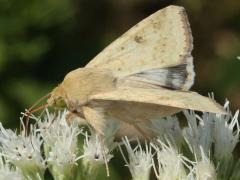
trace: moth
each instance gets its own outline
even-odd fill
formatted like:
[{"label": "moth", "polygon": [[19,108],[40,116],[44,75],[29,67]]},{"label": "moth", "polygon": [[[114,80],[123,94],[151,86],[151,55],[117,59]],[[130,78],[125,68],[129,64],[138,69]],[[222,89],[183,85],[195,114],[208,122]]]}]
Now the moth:
[{"label": "moth", "polygon": [[193,40],[188,19],[184,8],[177,6],[169,6],[151,15],[134,26],[124,34],[108,46],[84,67],[72,71],[67,74],[62,82],[51,92],[47,102],[47,106],[60,107],[65,107],[74,114],[82,119],[86,120],[99,134],[104,134],[103,130],[106,124],[110,120],[118,121],[122,123],[122,134],[131,134],[132,132],[128,127],[140,131],[138,124],[145,123],[147,124],[150,120],[172,115],[185,109],[222,114],[225,114],[224,109],[212,99],[203,96],[195,92],[189,90],[194,82],[194,74],[193,58],[191,54],[193,47]]}]

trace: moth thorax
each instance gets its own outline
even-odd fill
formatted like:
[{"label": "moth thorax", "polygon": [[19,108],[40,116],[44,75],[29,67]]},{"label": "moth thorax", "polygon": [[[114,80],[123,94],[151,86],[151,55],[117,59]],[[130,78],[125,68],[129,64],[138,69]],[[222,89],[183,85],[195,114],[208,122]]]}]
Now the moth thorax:
[{"label": "moth thorax", "polygon": [[66,94],[66,97],[71,101],[78,102],[78,104],[83,104],[87,103],[88,99],[89,96],[92,95],[103,92],[106,92],[111,90],[115,88],[115,78],[112,74],[111,72],[103,70],[92,68],[87,68],[81,69],[82,68],[75,70],[66,75],[61,85],[64,90]]}]

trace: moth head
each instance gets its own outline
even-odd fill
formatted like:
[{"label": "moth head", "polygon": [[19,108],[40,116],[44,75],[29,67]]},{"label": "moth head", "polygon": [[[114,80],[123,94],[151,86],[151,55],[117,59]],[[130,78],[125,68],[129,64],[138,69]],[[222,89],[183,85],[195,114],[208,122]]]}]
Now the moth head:
[{"label": "moth head", "polygon": [[94,71],[90,69],[79,68],[73,71],[72,71],[66,75],[64,79],[51,93],[51,95],[48,101],[49,106],[57,107],[58,108],[62,108],[66,107],[69,109],[75,109],[71,106],[74,104],[78,104],[79,106],[87,103],[87,97],[89,93],[89,92],[93,91],[93,84],[97,84],[95,83],[91,83],[93,82],[95,78],[93,76],[95,75]]},{"label": "moth head", "polygon": [[50,106],[57,107],[61,108],[66,107],[65,96],[64,90],[63,89],[61,85],[57,86],[56,89],[55,87],[51,93],[50,97],[47,101],[48,105]]}]

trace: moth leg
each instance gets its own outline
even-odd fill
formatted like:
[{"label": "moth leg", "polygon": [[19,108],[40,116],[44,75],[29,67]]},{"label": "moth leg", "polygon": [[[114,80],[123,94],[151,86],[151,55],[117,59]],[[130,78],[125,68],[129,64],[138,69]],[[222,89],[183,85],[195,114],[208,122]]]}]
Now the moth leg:
[{"label": "moth leg", "polygon": [[104,136],[104,131],[106,122],[104,121],[106,121],[103,114],[100,111],[90,107],[84,106],[82,108],[83,115],[86,120],[92,127],[96,132],[96,133],[101,135]]},{"label": "moth leg", "polygon": [[104,142],[104,138],[100,136],[101,137],[99,137],[102,149],[103,153],[103,157],[104,159],[105,165],[107,176],[108,178],[110,175],[109,168],[106,156],[106,152],[104,144],[106,144]]},{"label": "moth leg", "polygon": [[82,125],[86,125],[87,123],[85,119],[78,113],[72,112],[68,112],[67,117],[66,115],[66,120],[69,125],[73,123],[75,121],[76,122],[81,126]]},{"label": "moth leg", "polygon": [[99,138],[102,150],[103,153],[102,153],[104,160],[105,163],[107,176],[109,176],[109,170],[108,163],[106,157],[106,153],[104,144],[104,133],[105,125],[106,121],[103,115],[100,111],[96,110],[96,109],[85,106],[83,106],[82,109],[83,114],[86,120],[92,127],[95,131],[97,135]]}]

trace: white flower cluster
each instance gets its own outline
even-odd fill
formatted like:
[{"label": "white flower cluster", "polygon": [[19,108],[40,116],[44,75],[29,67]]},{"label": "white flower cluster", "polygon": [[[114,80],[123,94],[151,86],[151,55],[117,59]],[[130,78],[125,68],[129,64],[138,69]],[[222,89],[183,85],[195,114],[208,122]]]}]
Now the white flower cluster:
[{"label": "white flower cluster", "polygon": [[66,176],[71,177],[72,173],[71,173],[75,168],[78,158],[79,160],[78,147],[78,136],[81,132],[81,131],[76,123],[72,123],[71,125],[68,125],[66,120],[67,114],[66,110],[62,112],[58,112],[58,115],[50,114],[47,110],[46,115],[43,121],[38,121],[38,125],[40,134],[44,142],[44,152],[46,157],[45,160],[50,167],[50,170],[55,178],[59,177],[59,174],[63,174]]},{"label": "white flower cluster", "polygon": [[213,154],[216,159],[221,160],[225,158],[227,159],[231,158],[234,149],[239,140],[239,134],[240,130],[238,121],[239,111],[236,112],[234,116],[232,116],[228,106],[229,102],[226,101],[225,108],[229,115],[218,115],[211,113],[204,113],[201,117],[196,114],[192,111],[189,112],[187,111],[184,112],[188,122],[188,127],[184,129],[183,134],[192,152],[197,156],[201,156],[200,146],[202,148],[205,154],[209,154],[212,148],[214,150]]},{"label": "white flower cluster", "polygon": [[41,146],[43,142],[41,139],[40,135],[37,133],[36,128],[32,127],[30,131],[29,137],[25,135],[25,131],[24,130],[22,134],[17,135],[16,133],[11,130],[5,130],[2,125],[1,123],[0,125],[0,137],[1,147],[0,145],[1,154],[4,158],[4,162],[5,160],[6,162],[5,168],[9,162],[10,163],[11,163],[21,170],[22,173],[24,177],[29,178],[36,178],[43,177],[44,172],[46,167],[45,168],[45,163],[42,157],[41,152]]},{"label": "white flower cluster", "polygon": [[[107,145],[104,146],[106,150],[104,155],[102,149],[102,145],[97,135],[92,131],[91,136],[87,135],[87,132],[83,133],[83,127],[80,128],[76,122],[68,123],[68,111],[65,110],[61,112],[50,114],[47,110],[43,119],[32,116],[32,119],[36,120],[36,123],[30,129],[28,135],[25,129],[19,134],[9,129],[4,129],[1,123],[0,126],[0,152],[1,156],[0,175],[0,180],[6,177],[11,176],[16,179],[27,179],[31,180],[40,179],[44,179],[45,170],[48,168],[54,179],[63,179],[61,180],[70,179],[82,179],[81,177],[86,176],[87,174],[91,175],[91,173],[96,171],[100,165],[104,165],[105,159],[102,157],[106,157],[108,162],[113,157]],[[94,167],[94,170],[88,167],[84,169],[90,172],[83,172],[84,167],[86,160],[92,162],[92,165],[99,164],[99,165]],[[109,139],[113,142],[114,133],[113,134],[109,133]],[[109,130],[113,133],[116,131]],[[112,143],[109,140],[108,143]]]},{"label": "white flower cluster", "polygon": [[221,115],[210,113],[197,114],[193,111],[184,111],[188,126],[181,128],[177,116],[164,118],[159,120],[152,120],[151,124],[143,130],[150,130],[155,134],[155,138],[143,142],[137,139],[129,139],[125,137],[120,141],[115,141],[115,136],[119,126],[117,122],[108,121],[104,130],[104,136],[95,133],[91,127],[80,125],[74,121],[70,123],[68,118],[70,113],[67,110],[56,113],[49,113],[47,110],[44,118],[30,117],[37,122],[29,127],[28,133],[25,129],[19,134],[9,129],[4,129],[0,123],[0,180],[5,179],[9,179],[18,180],[22,179],[33,180],[44,180],[46,169],[48,169],[54,179],[68,180],[87,179],[98,179],[99,169],[106,167],[105,172],[109,173],[108,165],[113,156],[113,150],[118,147],[129,170],[133,180],[148,180],[154,176],[159,180],[204,180],[227,179],[235,180],[240,179],[240,160],[233,157],[233,152],[239,140],[240,129],[238,120],[239,110],[232,116],[229,107],[229,102],[226,102],[225,108],[229,115]]},{"label": "white flower cluster", "polygon": [[[126,163],[131,173],[133,180],[146,180],[150,179],[150,167],[152,167],[154,173],[158,180],[203,180],[230,179],[235,180],[240,179],[240,159],[233,159],[233,151],[239,140],[240,129],[238,120],[239,112],[238,110],[233,116],[229,109],[229,102],[226,102],[224,107],[228,113],[227,115],[221,115],[210,113],[203,113],[201,117],[193,111],[184,111],[184,114],[187,120],[188,125],[182,129],[179,125],[179,120],[175,117],[169,117],[159,120],[158,122],[154,121],[150,127],[146,127],[147,129],[151,128],[158,136],[156,139],[152,139],[146,147],[144,152],[139,143],[135,148],[132,148],[129,142],[125,139],[123,141],[129,156],[129,163],[126,159],[125,155],[122,153]],[[148,147],[152,147],[153,150],[149,151]],[[146,159],[152,159],[151,163]]]},{"label": "white flower cluster", "polygon": [[10,163],[6,162],[4,162],[4,159],[1,155],[0,157],[0,180],[4,180],[8,179],[15,180],[23,180],[24,178],[18,169],[11,167]]}]

